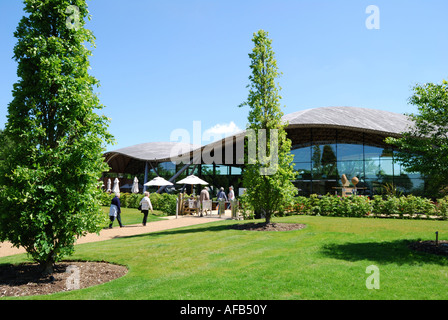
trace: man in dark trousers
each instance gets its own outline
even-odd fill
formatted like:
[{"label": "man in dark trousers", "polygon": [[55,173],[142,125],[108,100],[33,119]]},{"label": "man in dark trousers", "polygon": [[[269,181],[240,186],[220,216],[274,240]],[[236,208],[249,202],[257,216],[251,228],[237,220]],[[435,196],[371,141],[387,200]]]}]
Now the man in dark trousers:
[{"label": "man in dark trousers", "polygon": [[121,211],[121,204],[119,199],[120,197],[120,193],[115,193],[115,197],[112,200],[109,215],[111,223],[109,225],[109,229],[111,229],[116,216],[116,218],[120,226],[120,227],[124,227],[124,226],[121,221],[121,215],[120,217]]}]

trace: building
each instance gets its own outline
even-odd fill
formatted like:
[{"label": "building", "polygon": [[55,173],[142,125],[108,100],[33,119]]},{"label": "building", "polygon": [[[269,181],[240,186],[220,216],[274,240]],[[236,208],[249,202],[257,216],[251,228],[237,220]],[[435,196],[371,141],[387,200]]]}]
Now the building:
[{"label": "building", "polygon": [[[419,173],[408,172],[398,163],[394,159],[395,150],[383,141],[387,137],[399,137],[411,124],[405,115],[385,111],[353,107],[323,107],[300,111],[286,115],[282,118],[288,123],[287,130],[288,137],[292,142],[291,151],[294,155],[294,167],[298,174],[294,183],[302,195],[335,193],[341,190],[341,177],[344,173],[348,179],[355,177],[359,178],[358,193],[372,195],[380,192],[381,185],[392,183],[405,193],[422,193],[425,185],[424,180]],[[112,169],[106,176],[138,176],[140,181],[146,181],[157,175],[176,181],[192,173],[201,177],[216,188],[233,185],[236,190],[243,186],[241,176],[245,164],[238,164],[237,156],[246,132],[238,134],[202,147],[174,142],[142,144],[105,153],[105,160]],[[200,154],[219,155],[213,163],[195,160],[195,155]],[[174,164],[170,155],[175,148],[180,156]]]}]

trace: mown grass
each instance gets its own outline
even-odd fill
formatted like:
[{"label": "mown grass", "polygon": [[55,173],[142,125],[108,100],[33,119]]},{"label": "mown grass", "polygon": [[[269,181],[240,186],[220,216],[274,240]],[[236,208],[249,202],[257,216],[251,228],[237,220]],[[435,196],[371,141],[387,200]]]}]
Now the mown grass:
[{"label": "mown grass", "polygon": [[[408,248],[409,241],[433,239],[435,231],[439,231],[439,239],[448,239],[447,222],[303,216],[276,218],[274,222],[304,223],[308,226],[303,230],[280,232],[263,232],[228,229],[229,224],[246,222],[225,221],[82,245],[77,246],[73,259],[92,260],[104,260],[128,266],[129,271],[126,276],[105,284],[81,290],[31,298],[44,299],[209,299],[216,300],[293,299],[448,299],[448,258],[416,252]],[[366,267],[376,265],[380,272],[380,289],[366,289]],[[11,263],[25,260],[25,255],[1,258],[0,263]]]}]

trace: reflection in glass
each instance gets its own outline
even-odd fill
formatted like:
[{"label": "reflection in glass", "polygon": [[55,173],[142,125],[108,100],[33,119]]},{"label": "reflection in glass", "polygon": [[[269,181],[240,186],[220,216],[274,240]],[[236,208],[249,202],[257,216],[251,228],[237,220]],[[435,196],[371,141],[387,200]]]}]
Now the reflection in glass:
[{"label": "reflection in glass", "polygon": [[363,160],[363,145],[357,144],[338,144],[337,148],[338,154],[338,160],[340,161],[355,160]]},{"label": "reflection in glass", "polygon": [[305,147],[291,150],[291,152],[294,156],[294,162],[307,162],[311,160],[311,147],[309,146]]},{"label": "reflection in glass", "polygon": [[424,181],[419,173],[407,172],[399,162],[394,161],[394,151],[390,148],[385,148],[360,144],[342,143],[323,143],[315,142],[316,144],[291,150],[294,155],[294,168],[298,173],[295,184],[300,183],[302,193],[308,191],[321,194],[330,193],[334,193],[334,186],[340,185],[340,179],[344,173],[349,180],[356,176],[361,182],[357,185],[363,188],[363,193],[370,195],[380,192],[383,184],[390,183],[395,184],[399,190],[408,193],[412,190],[423,190],[424,186]]}]

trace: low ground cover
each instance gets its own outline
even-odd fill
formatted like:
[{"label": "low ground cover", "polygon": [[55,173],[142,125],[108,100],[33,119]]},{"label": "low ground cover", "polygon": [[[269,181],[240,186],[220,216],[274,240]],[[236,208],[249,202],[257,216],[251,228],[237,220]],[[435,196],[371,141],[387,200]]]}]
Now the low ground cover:
[{"label": "low ground cover", "polygon": [[[125,276],[104,284],[84,289],[45,296],[29,297],[33,299],[238,299],[448,299],[448,257],[413,250],[408,245],[419,240],[433,240],[435,231],[439,232],[439,240],[448,240],[448,229],[445,221],[370,219],[309,216],[292,216],[274,219],[274,222],[305,224],[305,228],[293,231],[265,232],[238,230],[229,226],[248,221],[225,221],[101,242],[78,245],[73,259],[110,262],[127,266],[129,271]],[[379,268],[380,289],[367,289],[366,281],[370,274],[365,271],[371,264]],[[25,255],[0,258],[0,263],[16,263],[25,261]]]}]

